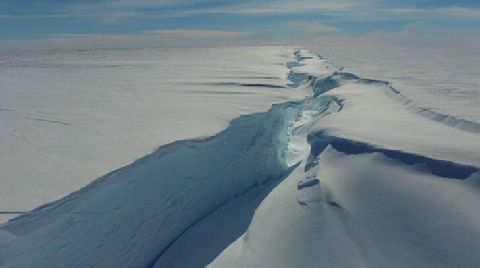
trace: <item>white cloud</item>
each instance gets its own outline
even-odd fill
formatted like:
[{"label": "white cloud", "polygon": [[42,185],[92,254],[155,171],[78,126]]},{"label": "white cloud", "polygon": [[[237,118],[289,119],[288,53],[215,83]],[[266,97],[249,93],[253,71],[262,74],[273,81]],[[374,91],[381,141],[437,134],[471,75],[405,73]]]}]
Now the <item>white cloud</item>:
[{"label": "white cloud", "polygon": [[[359,1],[353,1],[349,0],[345,1],[338,1],[326,0],[322,1],[310,0],[299,0],[295,1],[277,0],[272,1],[263,1],[253,2],[226,7],[219,8],[203,9],[192,10],[191,13],[221,13],[226,14],[249,15],[277,15],[288,14],[311,13],[327,14],[328,13],[346,12],[353,9],[360,4]],[[366,0],[360,2],[366,2]]]},{"label": "white cloud", "polygon": [[311,33],[331,33],[340,31],[341,30],[337,28],[317,21],[294,21],[289,23],[289,26],[294,29],[298,31],[306,32]]},{"label": "white cloud", "polygon": [[[31,14],[0,14],[0,18],[63,18],[67,17],[86,18],[111,18],[115,19],[138,17],[180,17],[198,14],[225,14],[248,15],[273,15],[311,13],[317,13],[320,15],[336,14],[351,11],[360,6],[372,1],[373,0],[364,0],[360,1],[348,0],[341,1],[325,0],[321,1],[315,0],[305,0],[289,1],[285,0],[253,1],[242,2],[238,4],[233,4],[226,1],[220,7],[206,8],[196,8],[191,5],[210,2],[207,0],[109,0],[84,3],[67,3],[51,5],[40,3],[37,13]],[[182,7],[167,12],[161,9],[170,7]]]},{"label": "white cloud", "polygon": [[177,38],[236,38],[251,35],[254,33],[250,32],[229,31],[211,30],[205,30],[189,29],[169,30],[165,30],[146,30],[141,33],[152,36],[166,37]]},{"label": "white cloud", "polygon": [[[82,18],[105,19],[111,20],[116,19],[140,17],[180,17],[185,16],[188,5],[206,2],[209,0],[109,0],[107,1],[95,1],[83,3],[74,3],[66,1],[53,4],[39,1],[35,5],[33,10],[31,6],[26,6],[22,8],[18,8],[15,13],[10,14],[6,13],[0,9],[0,18],[12,18],[16,19],[29,18]],[[180,9],[176,11],[164,12],[162,8],[175,7],[184,7],[183,10]],[[155,13],[147,9],[157,9]]]},{"label": "white cloud", "polygon": [[52,49],[59,48],[130,48],[153,47],[168,47],[173,46],[177,47],[186,46],[204,46],[241,43],[238,41],[242,37],[247,37],[255,34],[251,32],[231,31],[226,31],[207,29],[183,29],[171,30],[159,29],[157,30],[147,30],[137,34],[122,34],[116,35],[94,34],[60,34],[50,35],[46,37],[27,40],[22,40],[0,41],[0,47],[9,48],[27,49],[38,48]]},{"label": "white cloud", "polygon": [[428,19],[437,18],[443,19],[448,18],[462,20],[480,20],[480,9],[458,6],[450,6],[448,7],[437,8],[429,9],[407,8],[399,9],[384,9],[383,11],[391,15],[397,16],[398,18],[424,20]]}]

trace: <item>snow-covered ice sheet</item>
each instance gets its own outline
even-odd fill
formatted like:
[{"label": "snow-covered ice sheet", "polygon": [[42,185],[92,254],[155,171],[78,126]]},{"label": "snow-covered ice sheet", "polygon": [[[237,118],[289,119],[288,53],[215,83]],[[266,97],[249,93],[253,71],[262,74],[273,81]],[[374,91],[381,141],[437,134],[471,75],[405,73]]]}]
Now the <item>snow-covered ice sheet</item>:
[{"label": "snow-covered ice sheet", "polygon": [[300,98],[286,87],[288,69],[284,63],[292,59],[292,49],[287,47],[240,47],[234,48],[138,49],[5,53],[0,54],[0,201],[0,222],[15,215],[6,212],[26,211],[67,194],[85,185],[94,179],[151,152],[159,146],[178,140],[212,135],[226,128],[229,121],[241,115],[266,110],[273,103]]},{"label": "snow-covered ice sheet", "polygon": [[[480,137],[474,121],[436,111],[425,113],[430,107],[406,95],[387,81],[367,79],[331,67],[325,59],[307,51],[281,48],[281,58],[275,64],[285,76],[281,83],[265,82],[272,80],[270,76],[256,76],[257,68],[240,82],[232,81],[232,76],[218,81],[209,76],[199,80],[204,87],[221,86],[215,94],[221,95],[229,86],[239,87],[233,95],[242,95],[248,89],[277,91],[286,101],[274,105],[267,111],[236,117],[225,130],[209,138],[178,141],[160,147],[154,152],[104,176],[75,192],[14,219],[0,226],[0,265],[7,267],[81,267],[90,266],[115,267],[323,267],[475,267],[480,265],[480,259],[476,249],[480,248],[480,215],[477,208],[480,201]],[[263,58],[250,48],[234,50],[253,55],[261,63]]]}]

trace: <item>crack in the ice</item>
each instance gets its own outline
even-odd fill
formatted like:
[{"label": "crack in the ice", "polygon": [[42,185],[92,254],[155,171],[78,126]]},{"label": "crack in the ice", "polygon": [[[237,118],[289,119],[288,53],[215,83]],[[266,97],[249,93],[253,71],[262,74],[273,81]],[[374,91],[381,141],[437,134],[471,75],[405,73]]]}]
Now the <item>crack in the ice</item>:
[{"label": "crack in the ice", "polygon": [[285,86],[276,84],[256,83],[246,83],[228,82],[208,82],[204,83],[194,83],[199,85],[214,86],[219,86],[223,87],[228,86],[250,87],[258,87],[271,88],[275,88],[279,89],[282,88],[286,88]]},{"label": "crack in the ice", "polygon": [[65,125],[68,126],[73,124],[66,122],[58,120],[54,120],[41,118],[31,118],[27,117],[24,119],[30,120],[42,122],[46,122],[49,123]]},{"label": "crack in the ice", "polygon": [[323,150],[329,145],[333,147],[337,151],[349,154],[376,153],[381,153],[389,158],[397,160],[407,165],[425,165],[432,174],[441,177],[455,179],[466,179],[479,170],[477,167],[461,164],[446,160],[435,159],[425,156],[403,151],[378,147],[364,142],[347,139],[328,135],[322,132],[319,132],[308,135],[308,141],[312,148],[310,157],[317,160],[318,164],[318,157]]}]

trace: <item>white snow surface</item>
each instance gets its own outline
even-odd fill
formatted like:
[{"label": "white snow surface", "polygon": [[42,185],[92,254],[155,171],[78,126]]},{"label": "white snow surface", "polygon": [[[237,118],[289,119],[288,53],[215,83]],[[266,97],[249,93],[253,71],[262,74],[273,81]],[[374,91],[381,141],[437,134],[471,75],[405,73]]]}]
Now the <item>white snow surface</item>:
[{"label": "white snow surface", "polygon": [[[216,72],[207,71],[187,83],[211,92],[218,86],[216,101],[231,105],[229,98],[240,101],[251,114],[233,119],[224,131],[207,138],[178,141],[163,146],[132,163],[97,179],[79,190],[0,225],[0,266],[8,267],[228,267],[480,267],[480,215],[477,210],[480,199],[480,136],[476,121],[447,113],[446,109],[436,110],[386,81],[369,79],[330,66],[327,60],[307,51],[281,47],[205,49],[216,56],[208,66]],[[238,76],[224,73],[228,62],[217,55],[228,57],[236,53],[241,60],[242,81]],[[280,99],[284,101],[265,111],[266,106]],[[217,106],[206,106],[213,111],[209,116],[219,113]],[[252,95],[252,99],[242,99],[245,91]],[[236,93],[223,94],[234,85]],[[223,73],[223,79],[214,78]]]},{"label": "white snow surface", "polygon": [[[286,62],[292,58],[292,49],[287,47],[240,47],[234,48],[134,49],[36,52],[0,53],[0,188],[0,222],[15,216],[4,212],[26,211],[63,196],[85,185],[94,179],[151,152],[159,146],[178,140],[210,136],[226,128],[229,121],[243,114],[250,114],[268,109],[271,104],[299,98],[296,93],[284,88],[288,82]],[[279,88],[269,88],[269,84]]]}]

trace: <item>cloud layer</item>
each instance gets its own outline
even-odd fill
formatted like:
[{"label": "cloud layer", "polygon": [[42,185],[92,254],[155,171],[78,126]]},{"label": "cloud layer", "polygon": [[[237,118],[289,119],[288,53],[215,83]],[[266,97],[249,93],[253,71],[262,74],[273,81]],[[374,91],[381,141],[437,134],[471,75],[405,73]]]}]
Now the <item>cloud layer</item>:
[{"label": "cloud layer", "polygon": [[233,39],[262,42],[277,41],[291,42],[297,39],[328,37],[368,36],[374,34],[397,34],[414,27],[417,32],[434,32],[438,30],[447,30],[451,33],[473,31],[480,28],[480,6],[473,1],[447,1],[351,0],[340,1],[326,0],[300,0],[296,1],[278,0],[255,1],[199,0],[68,0],[64,1],[52,0],[39,1],[31,0],[5,0],[0,3],[0,41],[23,40],[58,40],[62,38],[88,40],[108,39],[125,40],[137,39],[140,41],[151,40],[158,44],[158,39],[167,40],[177,39],[181,42],[187,38],[192,42],[205,43],[206,39],[216,40]]}]

